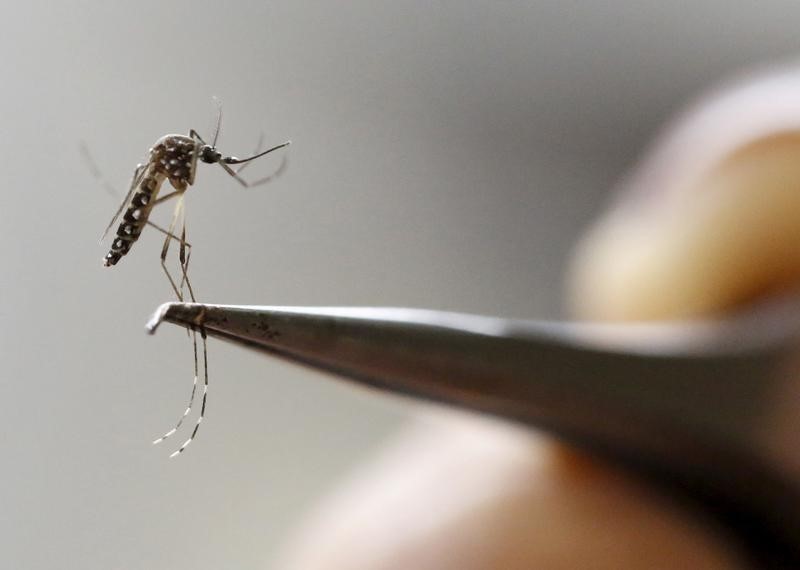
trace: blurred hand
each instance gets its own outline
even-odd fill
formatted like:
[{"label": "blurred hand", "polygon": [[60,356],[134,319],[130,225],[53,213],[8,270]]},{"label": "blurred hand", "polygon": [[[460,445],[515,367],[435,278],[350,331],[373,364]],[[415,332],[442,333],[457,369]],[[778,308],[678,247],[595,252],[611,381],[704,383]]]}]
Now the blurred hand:
[{"label": "blurred hand", "polygon": [[[289,570],[492,569],[565,568],[729,569],[745,567],[737,545],[701,513],[673,503],[635,479],[565,449],[542,436],[492,420],[439,411],[407,428],[382,454],[325,504],[291,544],[282,568]],[[778,73],[743,82],[699,105],[666,134],[646,160],[622,183],[619,202],[589,233],[576,252],[568,295],[578,317],[609,320],[666,319],[719,313],[795,282],[800,276],[800,74]]]}]

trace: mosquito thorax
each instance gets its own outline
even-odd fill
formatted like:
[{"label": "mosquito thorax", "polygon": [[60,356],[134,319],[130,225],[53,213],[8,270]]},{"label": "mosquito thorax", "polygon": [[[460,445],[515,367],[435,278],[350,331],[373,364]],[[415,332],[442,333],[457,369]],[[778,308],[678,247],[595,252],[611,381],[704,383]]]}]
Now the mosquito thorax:
[{"label": "mosquito thorax", "polygon": [[197,143],[189,137],[181,135],[167,135],[156,141],[150,152],[149,165],[155,173],[165,176],[176,190],[183,191],[194,183],[195,164],[197,159],[196,154]]}]

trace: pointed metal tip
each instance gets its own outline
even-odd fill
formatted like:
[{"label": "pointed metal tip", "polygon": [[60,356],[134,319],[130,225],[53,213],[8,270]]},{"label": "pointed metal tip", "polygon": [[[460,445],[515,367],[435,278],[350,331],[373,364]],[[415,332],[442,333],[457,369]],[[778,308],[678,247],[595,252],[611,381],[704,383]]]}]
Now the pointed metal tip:
[{"label": "pointed metal tip", "polygon": [[191,303],[171,302],[160,305],[150,318],[146,324],[146,329],[149,334],[154,334],[161,323],[165,321],[189,328],[195,328],[203,322],[203,318],[209,306],[198,303]]},{"label": "pointed metal tip", "polygon": [[145,327],[149,335],[155,334],[158,327],[165,318],[167,313],[175,303],[165,303],[160,305],[147,322]]}]

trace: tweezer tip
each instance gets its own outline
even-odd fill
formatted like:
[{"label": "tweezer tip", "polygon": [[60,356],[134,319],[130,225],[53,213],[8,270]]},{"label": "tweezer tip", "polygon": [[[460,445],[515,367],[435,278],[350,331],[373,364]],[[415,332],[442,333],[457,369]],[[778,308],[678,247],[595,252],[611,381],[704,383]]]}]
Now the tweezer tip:
[{"label": "tweezer tip", "polygon": [[169,311],[175,306],[184,305],[181,303],[173,303],[165,303],[159,306],[150,318],[146,324],[146,329],[149,335],[155,334],[158,327],[165,319]]},{"label": "tweezer tip", "polygon": [[168,310],[172,303],[165,303],[159,306],[147,322],[145,327],[149,335],[155,334],[158,327],[163,320]]},{"label": "tweezer tip", "polygon": [[199,303],[169,302],[159,306],[150,318],[146,324],[146,329],[149,334],[154,334],[161,323],[167,321],[185,327],[192,328],[202,325],[203,318],[209,306]]}]

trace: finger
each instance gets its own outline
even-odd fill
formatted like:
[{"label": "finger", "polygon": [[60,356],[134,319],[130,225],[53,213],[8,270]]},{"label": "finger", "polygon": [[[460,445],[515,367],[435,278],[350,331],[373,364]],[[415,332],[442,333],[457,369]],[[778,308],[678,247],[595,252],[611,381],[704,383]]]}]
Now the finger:
[{"label": "finger", "polygon": [[412,568],[419,570],[505,570],[593,568],[599,570],[627,568],[720,570],[740,567],[736,555],[702,518],[687,518],[684,512],[638,483],[611,470],[576,460],[568,461],[548,440],[497,422],[444,415],[434,419],[421,419],[402,433],[383,453],[322,505],[295,538],[280,568],[287,570],[396,570]]},{"label": "finger", "polygon": [[[735,568],[744,566],[743,556],[715,524],[630,478],[506,426],[484,424],[475,419],[409,430],[377,461],[334,497],[299,535],[284,567],[311,570],[346,567],[355,569],[446,568]],[[578,315],[601,319],[673,318],[721,312],[769,291],[790,285],[800,274],[798,221],[800,212],[800,136],[800,82],[791,74],[745,83],[702,104],[665,137],[637,171],[624,183],[623,201],[592,230],[580,246],[572,272],[571,297]]]},{"label": "finger", "polygon": [[622,189],[623,200],[594,227],[580,247],[572,271],[572,302],[581,317],[604,319],[650,319],[677,318],[720,313],[765,294],[797,285],[800,273],[800,70],[780,72],[737,85],[705,101],[665,135],[654,152],[629,176]]}]

